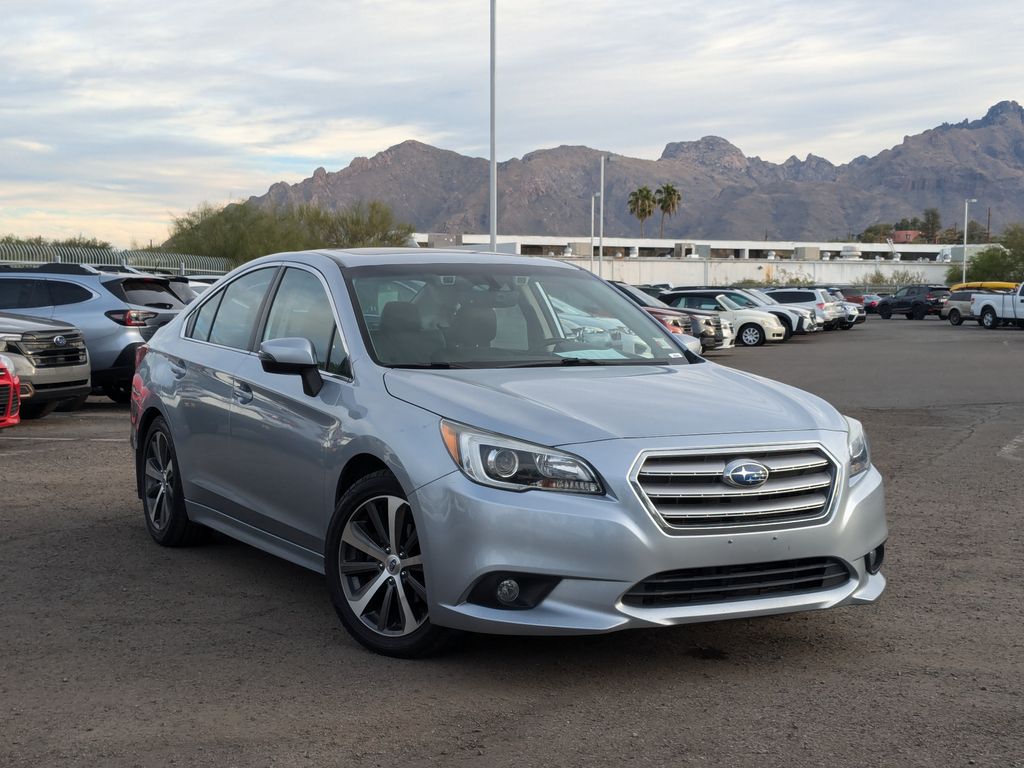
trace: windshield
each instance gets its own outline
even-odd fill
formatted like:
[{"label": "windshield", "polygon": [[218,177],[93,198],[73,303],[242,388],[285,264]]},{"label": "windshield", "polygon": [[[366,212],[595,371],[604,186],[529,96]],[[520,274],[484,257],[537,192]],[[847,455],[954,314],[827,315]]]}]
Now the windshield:
[{"label": "windshield", "polygon": [[781,303],[770,295],[758,289],[748,289],[750,293],[754,294],[759,298],[763,300],[767,304],[773,304],[777,305]]},{"label": "windshield", "polygon": [[716,297],[721,304],[727,309],[733,311],[741,309],[742,307],[734,301],[727,296],[723,294]]},{"label": "windshield", "polygon": [[617,282],[613,284],[633,298],[636,302],[643,306],[659,308],[671,308],[669,305],[638,288],[629,284]]},{"label": "windshield", "polygon": [[466,264],[388,265],[349,268],[346,274],[366,345],[379,364],[394,367],[461,368],[527,367],[549,365],[681,364],[691,362],[678,343],[651,317],[609,285],[583,271],[534,265],[525,258],[522,265]]}]

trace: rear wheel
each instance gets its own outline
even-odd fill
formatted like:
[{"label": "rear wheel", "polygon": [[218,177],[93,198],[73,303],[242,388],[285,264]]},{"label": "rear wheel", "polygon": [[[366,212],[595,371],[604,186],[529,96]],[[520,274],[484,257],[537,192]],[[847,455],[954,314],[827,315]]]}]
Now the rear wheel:
[{"label": "rear wheel", "polygon": [[430,624],[423,554],[412,509],[400,485],[391,473],[383,470],[366,476],[352,485],[339,500],[329,528],[325,556],[325,568],[329,594],[340,620],[353,637],[366,648],[384,655],[409,658],[424,656],[441,650],[456,635],[453,631]]},{"label": "rear wheel", "polygon": [[741,327],[738,336],[741,344],[745,346],[759,346],[765,344],[765,333],[761,326],[754,323],[750,323]]},{"label": "rear wheel", "polygon": [[984,309],[981,315],[981,324],[988,329],[997,329],[999,326],[999,321],[997,316],[995,310],[990,307]]},{"label": "rear wheel", "polygon": [[131,396],[131,381],[119,381],[103,385],[103,393],[110,399],[119,404],[126,404],[130,402]]},{"label": "rear wheel", "polygon": [[160,545],[170,547],[185,546],[197,543],[206,529],[190,521],[185,508],[182,485],[173,443],[165,421],[157,416],[147,432],[139,471],[142,475],[143,502],[146,524],[152,538]]},{"label": "rear wheel", "polygon": [[963,319],[959,310],[957,309],[951,309],[948,314],[948,319],[951,325],[957,326],[962,325]]}]

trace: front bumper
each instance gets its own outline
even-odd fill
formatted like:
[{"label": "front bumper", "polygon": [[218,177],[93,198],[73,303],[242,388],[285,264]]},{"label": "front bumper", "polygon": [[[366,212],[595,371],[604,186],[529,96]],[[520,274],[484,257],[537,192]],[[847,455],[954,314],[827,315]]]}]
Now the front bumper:
[{"label": "front bumper", "polygon": [[[884,492],[880,475],[873,467],[851,487],[841,471],[834,510],[823,523],[765,531],[734,530],[727,533],[674,535],[664,531],[624,479],[608,483],[604,497],[533,491],[516,493],[474,484],[457,470],[418,489],[409,499],[417,516],[425,559],[431,620],[438,625],[472,631],[508,634],[579,634],[757,616],[874,602],[885,588],[885,577],[867,572],[864,557],[885,541]],[[750,564],[816,557],[836,557],[847,565],[852,576],[840,586],[814,592],[665,607],[643,607],[625,604],[622,597],[635,585],[653,575],[678,569]],[[557,584],[534,608],[506,609],[469,602],[470,589],[483,577],[499,572],[552,578]],[[641,449],[680,448],[678,440],[611,441],[583,446],[596,469],[616,465],[622,474]],[[837,433],[824,434],[820,444],[835,443]],[[703,438],[700,443],[712,448],[717,439]],[[722,436],[717,442],[728,446],[730,436]]]},{"label": "front bumper", "polygon": [[64,365],[43,367],[35,365],[30,358],[20,355],[6,353],[14,360],[20,380],[20,397],[22,402],[43,403],[74,398],[86,395],[91,391],[90,378],[90,365],[88,361],[74,365]]}]

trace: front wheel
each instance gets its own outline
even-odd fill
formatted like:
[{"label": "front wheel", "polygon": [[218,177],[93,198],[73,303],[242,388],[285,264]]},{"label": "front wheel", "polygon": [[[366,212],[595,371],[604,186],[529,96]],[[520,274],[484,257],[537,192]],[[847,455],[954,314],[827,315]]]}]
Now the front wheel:
[{"label": "front wheel", "polygon": [[742,326],[739,333],[740,343],[745,346],[759,346],[764,344],[766,338],[765,333],[761,326],[753,323]]},{"label": "front wheel", "polygon": [[955,309],[951,309],[948,314],[948,319],[951,325],[957,326],[962,325],[963,319],[959,310]]},{"label": "front wheel", "polygon": [[892,310],[890,306],[885,305],[878,307],[878,313],[882,319],[886,320],[891,319],[892,315]]},{"label": "front wheel", "polygon": [[423,554],[413,513],[402,488],[393,475],[383,470],[371,474],[354,483],[339,500],[329,528],[325,556],[327,586],[334,607],[343,625],[360,644],[377,653],[394,657],[414,658],[437,652],[450,642],[455,633],[430,623]]},{"label": "front wheel", "polygon": [[912,319],[917,320],[924,320],[927,314],[927,308],[922,304],[918,304],[913,307],[911,313]]},{"label": "front wheel", "polygon": [[995,310],[990,307],[984,309],[981,315],[981,323],[985,328],[993,330],[999,328],[999,321],[997,316]]}]

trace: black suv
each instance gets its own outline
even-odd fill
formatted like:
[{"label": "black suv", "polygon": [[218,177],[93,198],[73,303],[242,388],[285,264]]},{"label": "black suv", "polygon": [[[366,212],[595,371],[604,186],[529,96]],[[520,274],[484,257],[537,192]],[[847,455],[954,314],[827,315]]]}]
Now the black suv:
[{"label": "black suv", "polygon": [[939,315],[942,307],[951,293],[944,285],[921,285],[905,286],[892,295],[881,300],[877,306],[877,312],[884,319],[890,319],[893,314],[903,314],[908,319],[920,320],[931,314]]}]

